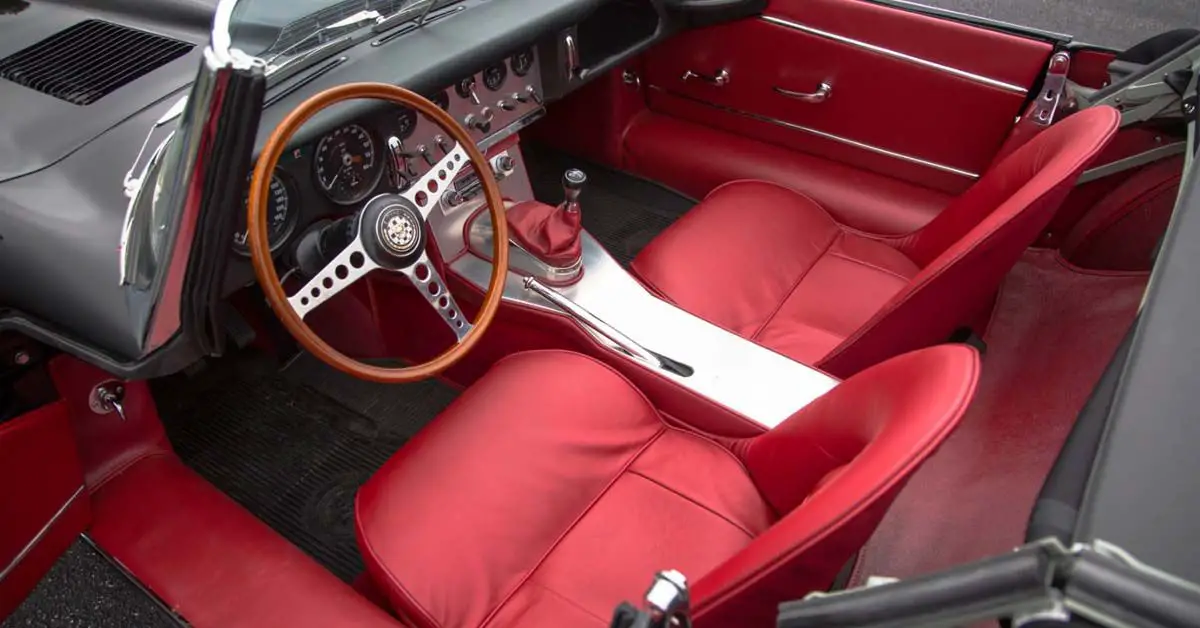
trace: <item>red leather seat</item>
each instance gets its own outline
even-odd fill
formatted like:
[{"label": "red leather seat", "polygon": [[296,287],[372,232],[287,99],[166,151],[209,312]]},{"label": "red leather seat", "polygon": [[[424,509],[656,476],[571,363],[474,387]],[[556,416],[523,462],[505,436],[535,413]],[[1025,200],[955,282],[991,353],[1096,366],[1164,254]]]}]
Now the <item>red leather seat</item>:
[{"label": "red leather seat", "polygon": [[705,200],[650,243],[634,261],[633,270],[649,287],[688,311],[797,360],[843,377],[894,355],[943,341],[987,306],[1004,276],[1053,216],[1087,163],[1112,139],[1120,119],[1116,110],[1107,107],[1089,108],[1054,125],[997,164],[922,229],[898,238],[869,237],[835,222],[819,204],[800,193],[763,181],[736,181],[713,191]]},{"label": "red leather seat", "polygon": [[613,369],[582,355],[556,351],[519,354],[503,360],[403,448],[360,489],[356,503],[357,533],[369,575],[402,618],[420,627],[606,626],[619,601],[639,601],[656,570],[677,568],[690,578],[696,626],[773,625],[776,603],[828,587],[838,571],[869,536],[903,482],[954,428],[975,392],[979,368],[977,352],[965,346],[942,346],[905,355],[878,365],[845,382],[774,429],[755,438],[721,442],[668,425],[638,390]]}]

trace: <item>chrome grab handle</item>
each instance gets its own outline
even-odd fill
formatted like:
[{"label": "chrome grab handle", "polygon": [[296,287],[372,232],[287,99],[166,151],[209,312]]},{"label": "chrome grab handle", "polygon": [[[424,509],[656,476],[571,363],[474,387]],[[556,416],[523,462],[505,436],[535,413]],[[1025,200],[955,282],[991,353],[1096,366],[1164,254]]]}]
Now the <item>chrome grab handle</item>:
[{"label": "chrome grab handle", "polygon": [[731,77],[727,69],[721,68],[715,75],[711,76],[698,73],[688,69],[682,76],[681,80],[686,82],[692,79],[698,79],[712,85],[719,87],[727,85],[730,81]]},{"label": "chrome grab handle", "polygon": [[818,104],[826,101],[831,97],[833,86],[828,82],[822,82],[816,91],[811,93],[796,92],[778,87],[774,87],[774,91],[784,96],[812,104]]},{"label": "chrome grab handle", "polygon": [[573,79],[578,75],[580,66],[580,56],[575,36],[571,34],[567,34],[564,38],[565,54],[564,58],[566,75],[568,79]]}]

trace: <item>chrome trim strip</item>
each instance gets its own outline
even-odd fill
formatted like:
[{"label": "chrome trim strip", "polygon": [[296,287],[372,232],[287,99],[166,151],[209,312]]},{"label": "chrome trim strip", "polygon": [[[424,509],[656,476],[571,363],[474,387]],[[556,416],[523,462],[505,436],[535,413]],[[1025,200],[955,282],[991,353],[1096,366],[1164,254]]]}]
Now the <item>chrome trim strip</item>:
[{"label": "chrome trim strip", "polygon": [[867,50],[903,61],[963,78],[978,83],[1017,94],[1024,95],[1028,93],[1028,88],[1008,83],[998,80],[883,47],[788,20],[764,14],[761,19],[773,24],[789,28]]},{"label": "chrome trim strip", "polygon": [[0,582],[2,582],[22,561],[37,545],[46,535],[52,527],[75,501],[84,491],[85,487],[81,485],[64,503],[58,510],[26,545],[21,550],[0,573]]},{"label": "chrome trim strip", "polygon": [[650,89],[729,113],[807,133],[885,156],[948,173],[972,179],[980,179],[980,174],[890,150],[809,127],[804,126],[770,117],[716,104],[668,90],[651,84]]}]

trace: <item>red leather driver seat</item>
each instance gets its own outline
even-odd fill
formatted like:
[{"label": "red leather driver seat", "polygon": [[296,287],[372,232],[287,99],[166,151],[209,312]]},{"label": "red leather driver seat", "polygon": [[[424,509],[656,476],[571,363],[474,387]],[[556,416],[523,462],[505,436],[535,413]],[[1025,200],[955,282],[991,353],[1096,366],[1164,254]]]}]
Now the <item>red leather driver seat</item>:
[{"label": "red leather driver seat", "polygon": [[892,356],[943,341],[987,307],[1005,275],[1046,226],[1084,168],[1112,140],[1121,116],[1112,108],[1098,107],[1084,110],[1052,126],[995,165],[924,228],[903,237],[870,237],[835,222],[819,204],[798,192],[764,181],[737,181],[721,187],[655,239],[634,259],[633,270],[647,285],[685,310],[792,358],[843,377]]},{"label": "red leather driver seat", "polygon": [[773,626],[777,602],[829,587],[837,572],[870,535],[901,485],[955,427],[975,392],[979,369],[977,352],[962,345],[935,347],[895,358],[852,377],[769,432],[753,438],[720,442],[669,424],[634,386],[611,368],[581,355],[558,351],[522,353],[501,361],[404,447],[359,490],[356,502],[357,534],[369,575],[400,617],[419,627],[606,627],[618,602],[640,600],[655,571],[674,567],[689,577],[697,626]]}]

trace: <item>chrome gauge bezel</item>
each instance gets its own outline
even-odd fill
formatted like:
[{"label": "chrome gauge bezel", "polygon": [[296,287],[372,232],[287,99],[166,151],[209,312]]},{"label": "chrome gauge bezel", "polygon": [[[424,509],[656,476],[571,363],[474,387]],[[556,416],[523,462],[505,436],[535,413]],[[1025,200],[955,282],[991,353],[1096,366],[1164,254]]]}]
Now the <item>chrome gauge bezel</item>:
[{"label": "chrome gauge bezel", "polygon": [[[295,231],[299,220],[299,208],[294,205],[298,197],[295,186],[287,175],[281,169],[277,168],[273,171],[270,186],[273,195],[277,185],[283,190],[286,206],[285,226],[281,233],[269,243],[270,250],[274,255],[288,242]],[[252,175],[247,175],[247,190],[244,196],[243,217],[243,230],[235,232],[231,245],[233,252],[242,257],[250,257],[248,237],[239,244],[237,234],[248,234],[248,204],[249,182]],[[274,196],[271,200],[271,207],[274,208]]]}]

